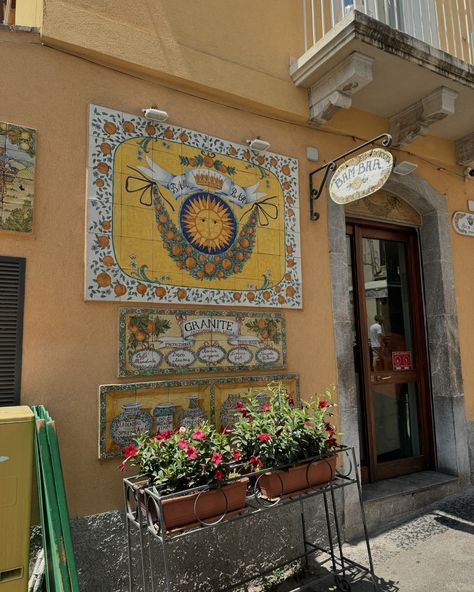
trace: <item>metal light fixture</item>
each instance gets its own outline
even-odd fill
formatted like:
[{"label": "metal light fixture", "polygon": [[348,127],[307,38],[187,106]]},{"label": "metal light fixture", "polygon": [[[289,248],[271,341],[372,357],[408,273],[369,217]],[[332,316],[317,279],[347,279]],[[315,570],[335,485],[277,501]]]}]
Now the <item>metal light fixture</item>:
[{"label": "metal light fixture", "polygon": [[165,122],[168,118],[168,114],[166,111],[162,110],[153,107],[142,109],[143,114],[146,119],[159,122]]},{"label": "metal light fixture", "polygon": [[409,161],[400,161],[402,162],[397,162],[393,168],[393,172],[399,175],[404,176],[409,174],[413,172],[418,166],[418,165]]},{"label": "metal light fixture", "polygon": [[270,147],[270,143],[258,137],[256,138],[251,140],[247,140],[248,145],[251,150],[257,152],[261,152],[266,151]]}]

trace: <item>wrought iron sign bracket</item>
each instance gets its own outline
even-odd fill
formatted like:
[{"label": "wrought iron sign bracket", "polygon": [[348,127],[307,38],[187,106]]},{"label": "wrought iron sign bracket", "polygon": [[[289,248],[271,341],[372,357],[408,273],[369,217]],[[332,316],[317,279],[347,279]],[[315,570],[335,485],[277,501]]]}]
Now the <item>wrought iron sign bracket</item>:
[{"label": "wrought iron sign bracket", "polygon": [[[383,147],[389,147],[392,142],[392,136],[386,132],[376,137],[339,156],[322,166],[309,173],[310,185],[310,218],[312,221],[316,221],[320,218],[320,214],[315,210],[316,200],[318,200],[331,173],[335,171],[337,167],[337,163],[342,160],[364,148],[375,144],[380,141]],[[324,174],[318,189],[314,187],[313,180],[314,175],[320,172],[324,170]]]}]

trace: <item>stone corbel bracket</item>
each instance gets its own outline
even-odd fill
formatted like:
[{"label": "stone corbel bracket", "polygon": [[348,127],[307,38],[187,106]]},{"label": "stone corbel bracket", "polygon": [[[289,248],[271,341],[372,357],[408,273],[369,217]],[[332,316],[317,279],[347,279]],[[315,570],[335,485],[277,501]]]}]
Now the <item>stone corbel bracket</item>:
[{"label": "stone corbel bracket", "polygon": [[454,113],[455,109],[455,103],[458,93],[446,87],[440,87],[427,96],[394,115],[389,118],[389,125],[390,133],[393,138],[393,146],[401,147],[411,143],[419,136],[423,136],[429,134],[429,127],[435,123]]},{"label": "stone corbel bracket", "polygon": [[455,141],[455,149],[456,161],[458,165],[465,166],[474,166],[474,131]]},{"label": "stone corbel bracket", "polygon": [[373,67],[374,59],[358,52],[354,52],[312,86],[309,92],[310,123],[317,128],[328,121],[342,108],[349,109],[352,104],[352,96],[373,80]]}]

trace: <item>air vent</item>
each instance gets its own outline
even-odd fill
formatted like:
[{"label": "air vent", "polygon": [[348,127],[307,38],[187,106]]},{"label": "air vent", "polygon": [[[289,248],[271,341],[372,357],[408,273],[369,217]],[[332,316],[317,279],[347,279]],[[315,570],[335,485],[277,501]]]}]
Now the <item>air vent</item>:
[{"label": "air vent", "polygon": [[25,258],[0,257],[0,406],[19,405],[20,399],[21,364],[22,351],[23,310],[24,306]]}]

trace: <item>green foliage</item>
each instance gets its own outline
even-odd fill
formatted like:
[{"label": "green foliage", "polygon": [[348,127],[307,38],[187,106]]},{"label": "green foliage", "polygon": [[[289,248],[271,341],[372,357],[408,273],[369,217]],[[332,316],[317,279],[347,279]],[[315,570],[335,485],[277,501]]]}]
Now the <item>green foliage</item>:
[{"label": "green foliage", "polygon": [[269,402],[262,407],[258,399],[252,393],[246,400],[241,409],[242,416],[233,427],[231,439],[234,446],[241,451],[243,460],[254,468],[293,464],[308,458],[329,452],[337,446],[334,426],[328,422],[328,418],[334,414],[330,411],[335,405],[329,402],[332,393],[332,389],[327,389],[323,398],[317,397],[309,402],[303,402],[300,407],[296,406],[294,400],[289,396],[281,383],[274,383],[267,386],[259,395],[266,394]]},{"label": "green foliage", "polygon": [[32,209],[30,201],[25,201],[20,208],[16,208],[10,212],[10,215],[2,222],[0,219],[0,229],[24,232],[28,232],[32,230]]}]

